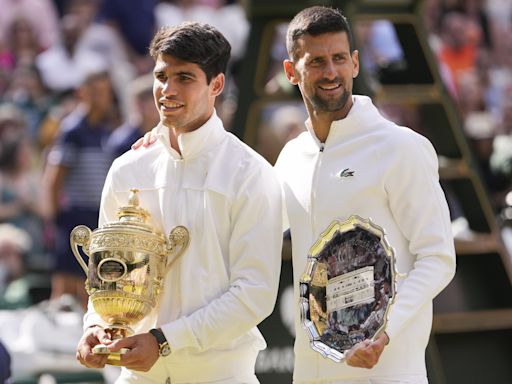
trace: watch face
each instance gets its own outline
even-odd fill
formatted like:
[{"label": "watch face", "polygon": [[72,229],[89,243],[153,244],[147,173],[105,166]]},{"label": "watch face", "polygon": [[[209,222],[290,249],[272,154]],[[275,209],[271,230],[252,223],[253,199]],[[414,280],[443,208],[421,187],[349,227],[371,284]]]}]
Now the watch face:
[{"label": "watch face", "polygon": [[171,349],[168,343],[166,342],[160,346],[160,355],[163,356],[167,356],[171,353]]}]

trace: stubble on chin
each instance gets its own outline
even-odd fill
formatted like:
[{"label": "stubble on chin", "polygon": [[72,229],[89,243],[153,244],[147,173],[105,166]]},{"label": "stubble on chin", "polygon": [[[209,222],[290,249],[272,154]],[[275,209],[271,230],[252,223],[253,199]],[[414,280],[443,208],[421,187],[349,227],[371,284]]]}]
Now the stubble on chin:
[{"label": "stubble on chin", "polygon": [[343,109],[348,102],[349,101],[350,93],[345,89],[343,93],[339,98],[335,99],[327,100],[317,95],[314,96],[312,100],[314,106],[317,110],[325,112],[335,112]]}]

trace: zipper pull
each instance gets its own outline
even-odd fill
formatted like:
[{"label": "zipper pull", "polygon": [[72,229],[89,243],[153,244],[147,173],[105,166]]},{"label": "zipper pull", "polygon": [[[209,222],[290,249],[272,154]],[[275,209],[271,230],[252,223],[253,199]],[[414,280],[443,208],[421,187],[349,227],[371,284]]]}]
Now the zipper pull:
[{"label": "zipper pull", "polygon": [[324,150],[324,144],[321,144],[320,148],[320,152],[323,152]]}]

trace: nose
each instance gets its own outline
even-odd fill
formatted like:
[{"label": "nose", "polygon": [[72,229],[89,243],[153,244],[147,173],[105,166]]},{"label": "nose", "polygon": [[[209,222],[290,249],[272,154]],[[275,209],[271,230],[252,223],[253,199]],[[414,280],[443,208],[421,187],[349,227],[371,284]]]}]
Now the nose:
[{"label": "nose", "polygon": [[169,96],[176,95],[176,87],[173,85],[172,80],[173,79],[167,79],[164,84],[163,82],[162,90],[162,94],[167,97]]},{"label": "nose", "polygon": [[335,66],[332,60],[328,60],[325,65],[325,69],[324,74],[327,79],[331,80],[337,77]]}]

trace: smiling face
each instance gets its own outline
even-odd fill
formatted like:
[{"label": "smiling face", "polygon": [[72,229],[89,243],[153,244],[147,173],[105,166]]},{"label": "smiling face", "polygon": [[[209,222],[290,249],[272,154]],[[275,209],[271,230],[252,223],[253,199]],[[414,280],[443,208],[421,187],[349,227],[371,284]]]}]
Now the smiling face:
[{"label": "smiling face", "polygon": [[176,133],[190,132],[200,127],[209,119],[213,112],[215,99],[222,91],[224,86],[224,74],[217,74],[208,85],[206,76],[202,69],[196,64],[182,60],[170,55],[162,54],[157,57],[154,69],[154,78],[153,93],[156,106],[162,123],[167,127],[175,129]]},{"label": "smiling face", "polygon": [[284,67],[288,78],[292,84],[298,85],[309,113],[313,121],[323,116],[331,121],[345,118],[352,105],[352,94],[353,80],[359,72],[358,50],[350,51],[349,39],[346,32],[330,32],[314,36],[307,34],[300,37],[297,41],[298,48],[293,60],[285,60]]}]

